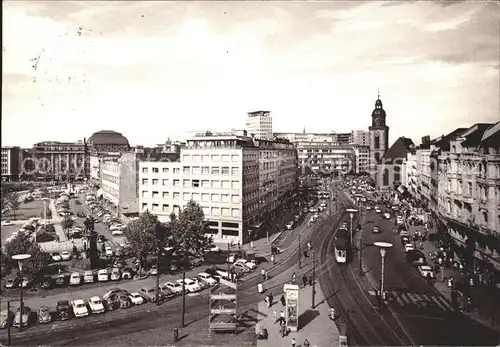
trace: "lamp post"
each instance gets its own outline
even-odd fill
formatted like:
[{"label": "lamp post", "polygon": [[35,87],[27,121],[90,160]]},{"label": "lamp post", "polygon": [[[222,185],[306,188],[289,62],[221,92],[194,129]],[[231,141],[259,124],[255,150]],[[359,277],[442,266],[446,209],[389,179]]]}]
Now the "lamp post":
[{"label": "lamp post", "polygon": [[20,331],[22,331],[23,327],[23,315],[24,311],[23,292],[23,284],[24,280],[23,275],[23,265],[24,261],[32,257],[31,256],[30,254],[17,254],[12,256],[12,259],[17,261],[19,269],[21,281],[20,294]]},{"label": "lamp post", "polygon": [[350,244],[353,245],[353,221],[354,213],[358,212],[357,211],[357,209],[346,209],[347,212],[349,212],[350,220]]},{"label": "lamp post", "polygon": [[374,242],[375,246],[379,247],[382,260],[381,263],[381,270],[380,291],[380,305],[381,309],[383,307],[384,293],[384,286],[385,264],[385,259],[386,253],[388,248],[392,248],[393,244],[388,242]]}]

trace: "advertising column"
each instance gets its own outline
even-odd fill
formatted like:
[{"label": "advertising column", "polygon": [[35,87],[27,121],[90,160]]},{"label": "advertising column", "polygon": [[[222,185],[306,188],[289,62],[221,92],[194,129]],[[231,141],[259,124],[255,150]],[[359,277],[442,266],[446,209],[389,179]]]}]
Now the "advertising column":
[{"label": "advertising column", "polygon": [[299,286],[292,284],[285,284],[284,289],[286,301],[286,311],[285,315],[287,328],[291,331],[298,331],[298,323],[299,301]]}]

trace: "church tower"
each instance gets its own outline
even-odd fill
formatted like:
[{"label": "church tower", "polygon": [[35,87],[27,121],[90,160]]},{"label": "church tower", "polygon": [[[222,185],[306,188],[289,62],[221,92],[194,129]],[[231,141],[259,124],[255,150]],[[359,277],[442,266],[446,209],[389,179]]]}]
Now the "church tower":
[{"label": "church tower", "polygon": [[384,155],[388,149],[389,135],[389,128],[386,124],[386,113],[383,107],[383,105],[379,94],[375,104],[375,108],[372,113],[372,123],[369,129],[369,137],[370,159],[370,173],[374,176],[377,171],[377,167]]}]

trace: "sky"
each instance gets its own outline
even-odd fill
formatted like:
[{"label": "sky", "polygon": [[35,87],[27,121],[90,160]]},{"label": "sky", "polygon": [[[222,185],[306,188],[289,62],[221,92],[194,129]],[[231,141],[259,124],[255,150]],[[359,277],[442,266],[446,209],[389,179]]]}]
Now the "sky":
[{"label": "sky", "polygon": [[404,135],[420,145],[422,135],[437,137],[459,127],[467,127],[478,122],[496,122],[500,120],[499,83],[500,8],[498,3],[474,1],[370,2],[273,2],[269,1],[181,2],[84,1],[76,2],[3,1],[3,31],[2,146],[30,147],[40,141],[77,141],[102,129],[120,131],[132,145],[152,145],[171,140],[183,140],[196,131],[244,129],[247,111],[271,110],[274,132],[346,132],[357,129],[369,129],[378,89],[386,111],[390,143]]}]

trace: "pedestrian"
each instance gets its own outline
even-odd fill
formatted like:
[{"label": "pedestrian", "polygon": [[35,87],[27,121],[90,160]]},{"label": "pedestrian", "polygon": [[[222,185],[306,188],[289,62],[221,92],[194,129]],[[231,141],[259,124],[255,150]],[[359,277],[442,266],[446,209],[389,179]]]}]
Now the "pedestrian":
[{"label": "pedestrian", "polygon": [[307,338],[304,340],[303,346],[305,347],[309,347],[310,345],[310,343]]},{"label": "pedestrian", "polygon": [[240,246],[241,248],[240,242],[238,242],[238,249],[240,249]]},{"label": "pedestrian", "polygon": [[262,269],[261,271],[261,275],[263,279],[264,280],[265,280],[266,274],[266,273],[265,269]]},{"label": "pedestrian", "polygon": [[271,292],[269,295],[269,306],[271,307],[273,304],[273,300],[274,298]]},{"label": "pedestrian", "polygon": [[283,294],[280,299],[282,306],[285,306],[286,304],[285,298]]},{"label": "pedestrian", "polygon": [[304,273],[302,280],[303,280],[303,286],[306,287],[307,283],[307,277]]},{"label": "pedestrian", "polygon": [[275,258],[273,253],[271,256],[271,261],[273,265],[275,262]]},{"label": "pedestrian", "polygon": [[294,347],[296,347],[296,342],[295,338],[292,338],[291,342],[291,346]]},{"label": "pedestrian", "polygon": [[254,248],[254,244],[252,240],[250,243],[250,248],[253,249]]},{"label": "pedestrian", "polygon": [[296,282],[296,276],[295,271],[292,276],[292,284],[295,284]]},{"label": "pedestrian", "polygon": [[309,276],[309,284],[311,287],[313,283],[313,279],[312,276],[313,275]]},{"label": "pedestrian", "polygon": [[275,325],[276,323],[278,318],[276,309],[274,309],[273,312],[273,321]]}]

